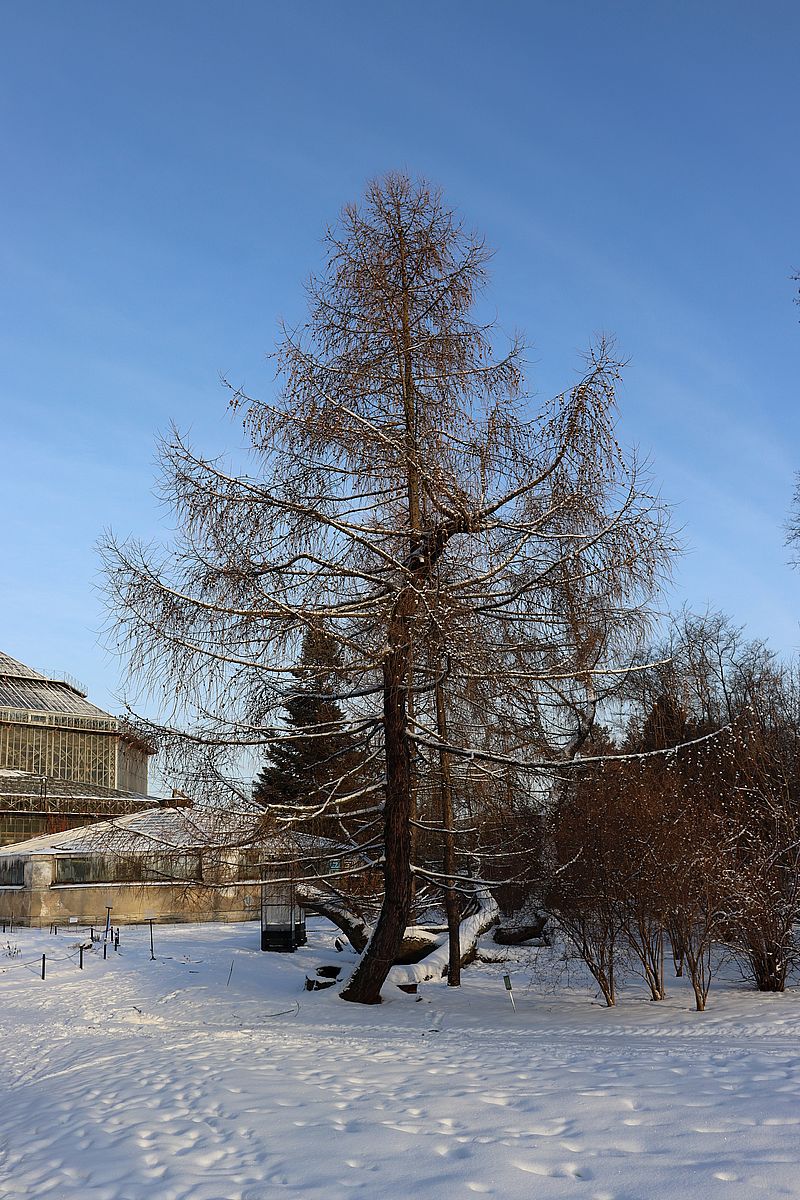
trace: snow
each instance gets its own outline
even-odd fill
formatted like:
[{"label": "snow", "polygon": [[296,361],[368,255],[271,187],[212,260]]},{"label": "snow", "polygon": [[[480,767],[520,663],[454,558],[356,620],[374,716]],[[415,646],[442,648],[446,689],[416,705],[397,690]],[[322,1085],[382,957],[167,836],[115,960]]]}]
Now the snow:
[{"label": "snow", "polygon": [[[624,987],[616,1010],[598,1004],[583,975],[564,987],[552,951],[540,950],[531,983],[525,950],[493,947],[485,938],[482,953],[504,959],[469,967],[461,990],[424,982],[417,999],[389,986],[383,1006],[361,1007],[340,1001],[335,991],[304,992],[304,974],[337,959],[332,926],[319,920],[309,925],[309,945],[294,955],[261,954],[258,924],[155,926],[155,961],[150,962],[149,927],[122,927],[119,954],[94,946],[78,971],[76,950],[86,931],[15,930],[0,941],[3,1119],[0,1128],[0,1196],[37,1200],[344,1200],[467,1199],[472,1195],[544,1200],[685,1200],[689,1197],[800,1197],[797,1136],[800,1123],[800,991],[770,997],[750,990],[734,976],[712,989],[708,1012],[696,1014],[685,981],[669,980],[670,996],[661,1004],[644,1000],[641,984]],[[511,973],[518,1014],[513,1013],[501,977]],[[42,952],[48,955],[47,979],[38,977]]]}]

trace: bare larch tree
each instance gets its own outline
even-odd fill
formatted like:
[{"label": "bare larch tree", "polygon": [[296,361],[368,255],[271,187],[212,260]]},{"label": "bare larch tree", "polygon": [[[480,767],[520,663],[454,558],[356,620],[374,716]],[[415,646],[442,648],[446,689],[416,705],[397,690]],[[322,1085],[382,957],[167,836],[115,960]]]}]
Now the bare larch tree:
[{"label": "bare larch tree", "polygon": [[[615,390],[621,366],[605,341],[594,347],[573,387],[533,412],[523,390],[521,339],[495,352],[496,329],[476,316],[490,256],[481,238],[469,233],[430,184],[393,173],[370,184],[361,203],[347,206],[325,236],[325,269],[308,283],[309,317],[298,328],[284,328],[276,357],[282,386],[273,400],[254,400],[233,387],[231,402],[251,438],[254,469],[246,477],[198,454],[176,432],[163,444],[163,493],[177,514],[178,540],[166,552],[110,538],[106,548],[118,639],[134,674],[176,701],[185,718],[172,743],[222,774],[241,752],[289,735],[278,715],[306,632],[322,628],[338,649],[339,706],[347,722],[348,746],[361,745],[358,772],[343,772],[309,804],[273,806],[272,818],[288,831],[314,816],[360,818],[359,854],[383,875],[380,915],[343,997],[374,1004],[404,937],[417,880],[451,895],[479,875],[476,844],[457,862],[452,843],[460,826],[473,828],[469,781],[501,797],[512,771],[541,779],[548,763],[573,756],[590,731],[596,705],[624,665],[643,628],[647,605],[672,553],[662,505],[644,489],[615,439]],[[424,831],[441,837],[437,862],[423,857]]]}]

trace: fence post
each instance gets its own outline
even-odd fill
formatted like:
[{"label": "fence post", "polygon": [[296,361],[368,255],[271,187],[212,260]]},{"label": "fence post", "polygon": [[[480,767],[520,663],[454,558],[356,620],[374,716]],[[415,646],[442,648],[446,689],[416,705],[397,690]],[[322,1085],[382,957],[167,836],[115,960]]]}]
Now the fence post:
[{"label": "fence post", "polygon": [[42,954],[41,975],[42,980],[45,980],[46,965],[46,957],[44,953]]},{"label": "fence post", "polygon": [[108,942],[104,940],[103,949],[103,956],[104,962],[107,958],[107,954]]},{"label": "fence post", "polygon": [[83,959],[84,951],[83,946],[79,946],[79,969],[83,970]]}]

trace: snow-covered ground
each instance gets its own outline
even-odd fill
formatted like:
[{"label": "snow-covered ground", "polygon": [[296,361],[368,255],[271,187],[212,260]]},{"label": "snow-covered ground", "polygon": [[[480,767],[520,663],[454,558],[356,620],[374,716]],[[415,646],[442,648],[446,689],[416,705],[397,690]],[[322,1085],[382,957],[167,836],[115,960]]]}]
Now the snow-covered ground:
[{"label": "snow-covered ground", "polygon": [[[87,952],[84,972],[77,968],[76,931],[16,930],[1,940],[20,952],[14,958],[0,952],[0,1018],[3,1104],[0,1125],[0,1196],[76,1200],[341,1200],[345,1198],[451,1200],[476,1194],[543,1200],[688,1200],[800,1195],[800,992],[762,996],[735,982],[712,989],[709,1011],[698,1015],[679,980],[664,1003],[648,1003],[639,989],[624,990],[616,1011],[595,1003],[588,985],[555,991],[550,970],[540,970],[531,986],[521,961],[510,963],[518,1012],[514,1015],[501,978],[508,965],[479,964],[466,971],[461,991],[423,984],[420,1002],[393,989],[389,1001],[372,1009],[344,1003],[333,992],[304,992],[305,971],[336,958],[330,926],[316,922],[307,947],[293,956],[260,953],[257,924],[155,927],[156,961],[150,961],[147,928],[123,928],[120,953]],[[44,983],[37,969],[42,951],[53,957]]]}]

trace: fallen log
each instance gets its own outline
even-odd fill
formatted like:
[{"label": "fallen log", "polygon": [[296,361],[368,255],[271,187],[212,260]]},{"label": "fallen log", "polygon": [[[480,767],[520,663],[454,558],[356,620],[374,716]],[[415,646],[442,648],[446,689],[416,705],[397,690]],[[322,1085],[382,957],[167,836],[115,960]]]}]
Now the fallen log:
[{"label": "fallen log", "polygon": [[[498,906],[488,888],[478,888],[475,894],[478,910],[465,918],[459,924],[459,939],[460,957],[462,965],[474,954],[478,938],[491,927],[497,919],[499,911]],[[415,964],[393,966],[388,973],[387,981],[397,986],[414,984],[444,977],[449,959],[449,950],[447,939],[443,939],[443,943],[424,958]]]}]

